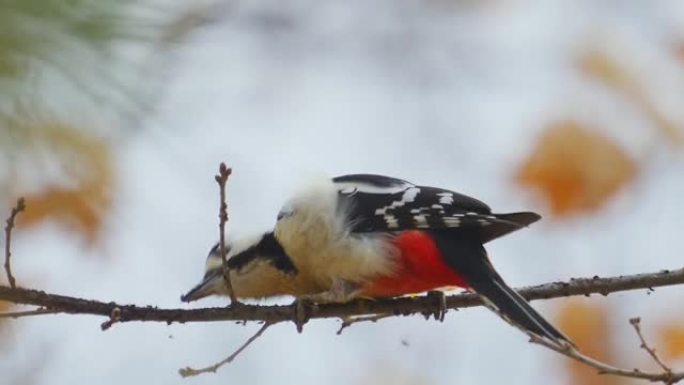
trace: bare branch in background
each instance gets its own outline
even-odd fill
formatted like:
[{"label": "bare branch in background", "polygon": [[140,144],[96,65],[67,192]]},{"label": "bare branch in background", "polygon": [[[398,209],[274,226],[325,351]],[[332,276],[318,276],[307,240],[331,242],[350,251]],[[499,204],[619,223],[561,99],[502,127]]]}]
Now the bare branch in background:
[{"label": "bare branch in background", "polygon": [[662,381],[669,385],[679,381],[684,378],[684,374],[680,373],[679,374],[673,373],[672,369],[664,363],[656,353],[655,348],[650,347],[646,341],[642,333],[640,325],[641,319],[637,317],[629,320],[641,342],[640,347],[645,350],[658,365],[662,368],[664,373],[668,379],[668,381]]},{"label": "bare branch in background", "polygon": [[662,368],[663,372],[658,373],[644,372],[637,368],[631,369],[625,369],[616,367],[594,359],[583,354],[576,348],[568,344],[561,345],[536,335],[528,333],[531,342],[545,347],[591,367],[595,368],[599,374],[605,374],[631,378],[648,380],[652,382],[661,382],[667,385],[671,385],[684,380],[684,372],[674,372],[660,361],[655,354],[655,350],[648,347],[639,328],[639,318],[629,320],[634,327],[641,341],[641,347],[647,350],[651,356]]},{"label": "bare branch in background", "polygon": [[228,220],[226,197],[226,184],[228,177],[232,174],[232,169],[227,167],[225,163],[222,162],[219,167],[219,174],[214,177],[219,186],[220,191],[219,226],[220,233],[219,242],[219,251],[222,259],[223,269],[223,275],[229,294],[231,300],[231,304],[235,304],[239,303],[234,294],[227,263],[226,255],[227,253],[225,243],[225,226]]},{"label": "bare branch in background", "polygon": [[242,345],[234,352],[224,359],[217,363],[208,367],[203,368],[199,369],[195,369],[188,367],[179,369],[179,374],[183,377],[195,376],[204,373],[214,373],[221,367],[226,364],[230,363],[245,349],[253,342],[261,336],[265,330],[274,323],[269,322],[265,322],[261,328],[251,337]]},{"label": "bare branch in background", "polygon": [[15,225],[15,221],[17,214],[25,209],[25,205],[24,198],[18,198],[16,205],[11,211],[10,215],[6,221],[5,234],[5,258],[4,267],[10,287],[14,289],[16,286],[16,282],[14,276],[12,275],[10,258],[11,256],[11,232]]}]

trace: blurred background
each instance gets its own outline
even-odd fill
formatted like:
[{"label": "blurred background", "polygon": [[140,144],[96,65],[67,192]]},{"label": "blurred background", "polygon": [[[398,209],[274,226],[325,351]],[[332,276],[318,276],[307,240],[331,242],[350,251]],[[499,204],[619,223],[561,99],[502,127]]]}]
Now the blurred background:
[{"label": "blurred background", "polygon": [[[202,277],[205,255],[216,240],[218,195],[213,176],[221,160],[235,168],[228,187],[231,238],[271,227],[283,201],[307,174],[380,173],[459,191],[486,201],[497,211],[537,210],[545,220],[488,246],[495,265],[513,287],[572,278],[640,273],[681,267],[684,256],[684,154],[684,3],[680,1],[386,0],[369,1],[256,1],[4,0],[0,2],[0,213],[8,213],[18,196],[26,196],[27,211],[21,214],[13,245],[13,269],[19,285],[92,299],[168,307],[186,307],[178,298]],[[292,324],[278,324],[220,373],[182,380],[176,372],[181,366],[206,367],[226,356],[257,330],[258,325],[129,323],[100,332],[101,318],[86,316],[43,316],[0,321],[0,384],[134,383],[369,384],[626,384],[634,382],[595,375],[540,347],[484,309],[450,310],[443,324],[417,316],[356,325],[336,336],[340,321],[311,321],[300,336]],[[670,364],[684,368],[684,296],[680,287],[533,303],[573,339],[587,353],[621,366],[655,369],[626,320],[640,315],[646,336]],[[223,306],[226,300],[210,299],[193,306]],[[1,310],[19,309],[0,301]]]}]

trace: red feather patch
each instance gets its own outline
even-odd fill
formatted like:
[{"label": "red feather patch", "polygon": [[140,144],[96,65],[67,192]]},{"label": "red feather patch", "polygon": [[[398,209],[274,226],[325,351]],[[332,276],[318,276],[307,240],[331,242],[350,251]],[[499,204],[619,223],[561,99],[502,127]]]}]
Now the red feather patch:
[{"label": "red feather patch", "polygon": [[427,232],[418,230],[406,230],[396,236],[393,241],[400,252],[397,269],[393,275],[379,277],[364,285],[361,290],[365,296],[374,297],[383,297],[417,293],[448,286],[468,287],[463,278],[443,261],[440,251],[432,238]]}]

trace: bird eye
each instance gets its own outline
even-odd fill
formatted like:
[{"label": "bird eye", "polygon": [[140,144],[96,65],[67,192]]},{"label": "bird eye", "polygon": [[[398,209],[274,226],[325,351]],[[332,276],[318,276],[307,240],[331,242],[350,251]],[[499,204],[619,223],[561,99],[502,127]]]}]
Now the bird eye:
[{"label": "bird eye", "polygon": [[210,250],[209,255],[211,255],[218,254],[220,245],[219,243],[215,243],[217,244]]},{"label": "bird eye", "polygon": [[[215,257],[219,257],[220,259],[220,245],[218,242],[210,251],[208,257],[208,258]],[[226,251],[226,255],[229,256],[231,251],[232,246],[230,242],[226,242],[225,247]]]}]

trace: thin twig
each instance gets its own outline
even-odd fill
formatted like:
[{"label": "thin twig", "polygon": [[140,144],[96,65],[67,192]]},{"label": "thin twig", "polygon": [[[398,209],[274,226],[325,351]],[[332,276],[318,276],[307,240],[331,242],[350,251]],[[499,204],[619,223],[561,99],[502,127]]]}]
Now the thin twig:
[{"label": "thin twig", "polygon": [[388,313],[383,314],[379,314],[367,316],[345,317],[341,318],[342,322],[341,327],[337,330],[336,334],[340,336],[343,330],[349,327],[354,324],[364,322],[371,322],[375,323],[379,320],[387,318],[394,316],[394,314]]},{"label": "thin twig", "polygon": [[230,277],[226,256],[227,252],[225,244],[225,226],[228,220],[226,197],[226,184],[228,177],[232,174],[232,169],[227,167],[225,163],[222,162],[219,167],[219,174],[214,177],[219,186],[220,191],[219,226],[220,233],[219,240],[219,251],[222,259],[223,269],[223,275],[231,301],[231,305],[238,303],[234,293]]},{"label": "thin twig", "polygon": [[54,314],[61,313],[61,311],[51,309],[43,308],[36,309],[23,311],[0,312],[0,318],[17,318],[37,315]]},{"label": "thin twig", "polygon": [[101,324],[101,330],[105,331],[109,329],[115,323],[120,322],[121,318],[121,309],[118,307],[114,307],[111,312],[110,315],[109,319]]},{"label": "thin twig", "polygon": [[531,342],[545,347],[591,367],[595,368],[599,374],[605,374],[638,379],[645,379],[654,382],[662,382],[668,385],[671,385],[684,379],[684,372],[677,372],[667,371],[660,373],[645,372],[635,368],[630,370],[616,367],[587,356],[582,353],[570,344],[561,344],[536,335],[528,332]]},{"label": "thin twig", "polygon": [[[138,306],[91,300],[59,295],[36,290],[19,288],[14,289],[0,285],[0,299],[14,303],[46,307],[62,313],[99,315],[109,318],[113,308],[117,307],[121,309],[120,322],[139,321],[178,322],[235,321],[248,321],[293,322],[295,313],[293,305],[283,305],[263,306],[244,304],[238,307],[227,307],[192,309],[161,309],[150,306]],[[645,289],[651,290],[657,287],[684,284],[684,269],[678,269],[624,276],[601,278],[597,277],[574,279],[564,282],[556,282],[517,289],[519,293],[528,300],[545,299],[599,293],[603,295],[626,290]],[[308,319],[332,318],[389,313],[399,316],[431,312],[435,310],[435,299],[424,296],[386,299],[368,300],[358,300],[342,304],[318,304],[309,308]],[[470,293],[447,296],[446,301],[446,308],[451,309],[471,307],[482,305],[482,301],[477,295]]]},{"label": "thin twig", "polygon": [[25,202],[23,197],[19,197],[17,201],[16,206],[11,210],[11,214],[6,221],[5,234],[5,261],[4,266],[9,284],[12,289],[16,288],[16,282],[14,276],[12,275],[10,259],[11,255],[11,232],[15,225],[15,219],[18,213],[25,209]]},{"label": "thin twig", "polygon": [[270,322],[265,322],[260,329],[241,346],[237,350],[221,361],[213,365],[203,368],[199,369],[195,369],[188,367],[183,368],[179,369],[179,374],[183,377],[195,376],[204,373],[214,373],[221,367],[226,364],[230,363],[245,349],[253,342],[260,337],[267,328],[274,324]]},{"label": "thin twig", "polygon": [[[640,341],[640,347],[645,350],[658,365],[662,368],[664,372],[670,374],[668,375],[673,376],[673,372],[671,368],[664,363],[656,353],[655,348],[650,347],[646,341],[642,333],[640,326],[641,321],[639,317],[636,317],[629,320],[630,323],[633,327]],[[669,385],[675,382],[666,382]]]}]

